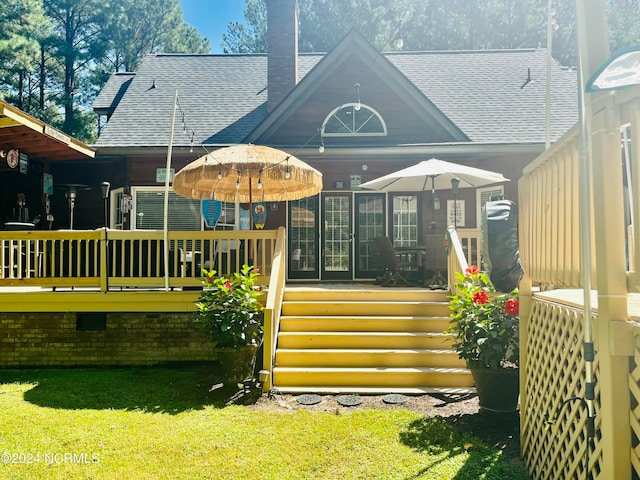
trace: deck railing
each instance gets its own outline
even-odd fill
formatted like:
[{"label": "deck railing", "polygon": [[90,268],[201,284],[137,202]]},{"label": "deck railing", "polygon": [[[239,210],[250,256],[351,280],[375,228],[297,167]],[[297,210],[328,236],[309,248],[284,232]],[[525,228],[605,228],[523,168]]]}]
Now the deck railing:
[{"label": "deck railing", "polygon": [[[524,174],[519,183],[519,211],[520,227],[519,244],[521,260],[527,267],[527,273],[533,283],[541,285],[545,288],[581,287],[580,259],[578,165],[579,160],[578,129],[574,128],[535,161],[524,169]],[[591,263],[595,267],[595,256]]]},{"label": "deck railing", "polygon": [[260,372],[260,380],[262,384],[264,392],[268,392],[272,389],[273,383],[273,367],[275,364],[275,353],[277,345],[277,338],[280,326],[280,320],[285,287],[286,279],[286,246],[285,229],[281,227],[277,232],[277,236],[270,279],[265,308],[264,321],[263,371]]},{"label": "deck railing", "polygon": [[202,268],[217,270],[221,275],[239,271],[243,263],[255,265],[260,271],[259,283],[267,284],[270,277],[276,242],[276,230],[236,231],[168,231],[168,247],[165,252],[165,237],[163,231],[131,231],[109,230],[103,228],[89,231],[0,231],[0,286],[33,286],[59,288],[68,287],[94,287],[104,291],[115,288],[158,288],[163,287],[178,288],[199,286]]},{"label": "deck railing", "polygon": [[452,226],[449,226],[447,232],[450,252],[448,256],[448,280],[449,290],[453,293],[456,280],[456,272],[463,272],[467,269],[469,265],[481,266],[481,232],[477,229],[456,229]]}]

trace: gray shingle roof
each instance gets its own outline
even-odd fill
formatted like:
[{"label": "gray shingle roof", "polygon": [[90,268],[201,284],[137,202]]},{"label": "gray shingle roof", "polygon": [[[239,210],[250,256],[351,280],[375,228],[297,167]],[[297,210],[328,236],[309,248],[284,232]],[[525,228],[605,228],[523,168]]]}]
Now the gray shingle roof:
[{"label": "gray shingle roof", "polygon": [[[189,145],[193,131],[195,144],[228,144],[239,143],[266,118],[267,55],[199,55],[157,54],[145,58],[96,143],[96,147],[166,146],[168,142],[174,93],[177,88],[179,106],[173,145]],[[540,48],[502,51],[388,53],[386,57],[397,68],[475,143],[543,143],[545,131],[545,86],[546,52]],[[551,84],[551,141],[558,138],[577,122],[576,72],[561,68],[552,61]],[[299,59],[299,78],[303,78],[325,55],[320,54],[300,54]],[[109,82],[94,104],[103,107],[114,102],[118,75]],[[533,81],[522,87],[527,77],[528,68]],[[187,124],[187,132],[182,129],[183,123]]]},{"label": "gray shingle roof", "polygon": [[116,107],[119,102],[126,91],[131,81],[135,76],[135,73],[125,72],[119,72],[112,75],[111,76],[93,103],[94,110],[100,113],[105,112],[105,114],[110,110]]},{"label": "gray shingle roof", "polygon": [[[545,123],[546,71],[546,49],[524,49],[522,50],[391,54],[386,57],[401,71],[446,115],[473,141],[484,143],[515,143],[544,142]],[[577,93],[576,72],[561,68],[556,62],[552,62],[551,77],[551,136],[552,141],[563,135],[577,120]],[[529,68],[532,81],[523,87],[528,77]]]}]

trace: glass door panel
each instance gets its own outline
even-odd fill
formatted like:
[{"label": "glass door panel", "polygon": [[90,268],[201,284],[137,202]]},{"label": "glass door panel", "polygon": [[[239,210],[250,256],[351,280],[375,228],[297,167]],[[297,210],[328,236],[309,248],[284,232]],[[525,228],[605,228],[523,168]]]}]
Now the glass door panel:
[{"label": "glass door panel", "polygon": [[294,201],[288,202],[288,239],[289,245],[288,264],[289,278],[294,279],[319,279],[318,268],[319,225],[318,218],[318,195]]},{"label": "glass door panel", "polygon": [[385,195],[377,193],[368,194],[362,193],[355,193],[356,212],[356,235],[355,256],[357,260],[356,265],[356,278],[375,278],[379,273],[378,262],[373,248],[373,242],[375,238],[385,236],[386,229],[385,216]]},{"label": "glass door panel", "polygon": [[352,260],[353,241],[352,224],[352,198],[350,193],[346,194],[322,194],[322,212],[323,228],[321,272],[323,280],[351,280],[353,275]]}]

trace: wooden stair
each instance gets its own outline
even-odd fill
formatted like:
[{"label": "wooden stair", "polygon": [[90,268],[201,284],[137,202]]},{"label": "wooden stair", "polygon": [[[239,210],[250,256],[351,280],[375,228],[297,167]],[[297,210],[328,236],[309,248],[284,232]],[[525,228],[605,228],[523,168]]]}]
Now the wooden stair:
[{"label": "wooden stair", "polygon": [[449,324],[448,293],[415,288],[347,287],[308,287],[286,286],[273,375],[274,388],[283,393],[358,393],[369,394],[392,393],[469,393],[475,391],[470,373],[451,347],[451,336],[442,332]]}]

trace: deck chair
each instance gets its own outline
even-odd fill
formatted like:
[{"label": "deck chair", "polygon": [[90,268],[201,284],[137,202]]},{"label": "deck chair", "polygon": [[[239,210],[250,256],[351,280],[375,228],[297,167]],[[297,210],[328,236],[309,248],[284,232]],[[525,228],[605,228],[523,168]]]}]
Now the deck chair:
[{"label": "deck chair", "polygon": [[374,247],[376,251],[378,259],[378,263],[383,272],[382,278],[380,282],[380,286],[409,286],[413,285],[408,276],[410,272],[407,270],[411,265],[403,256],[396,251],[391,241],[388,237],[379,237],[374,240]]}]

